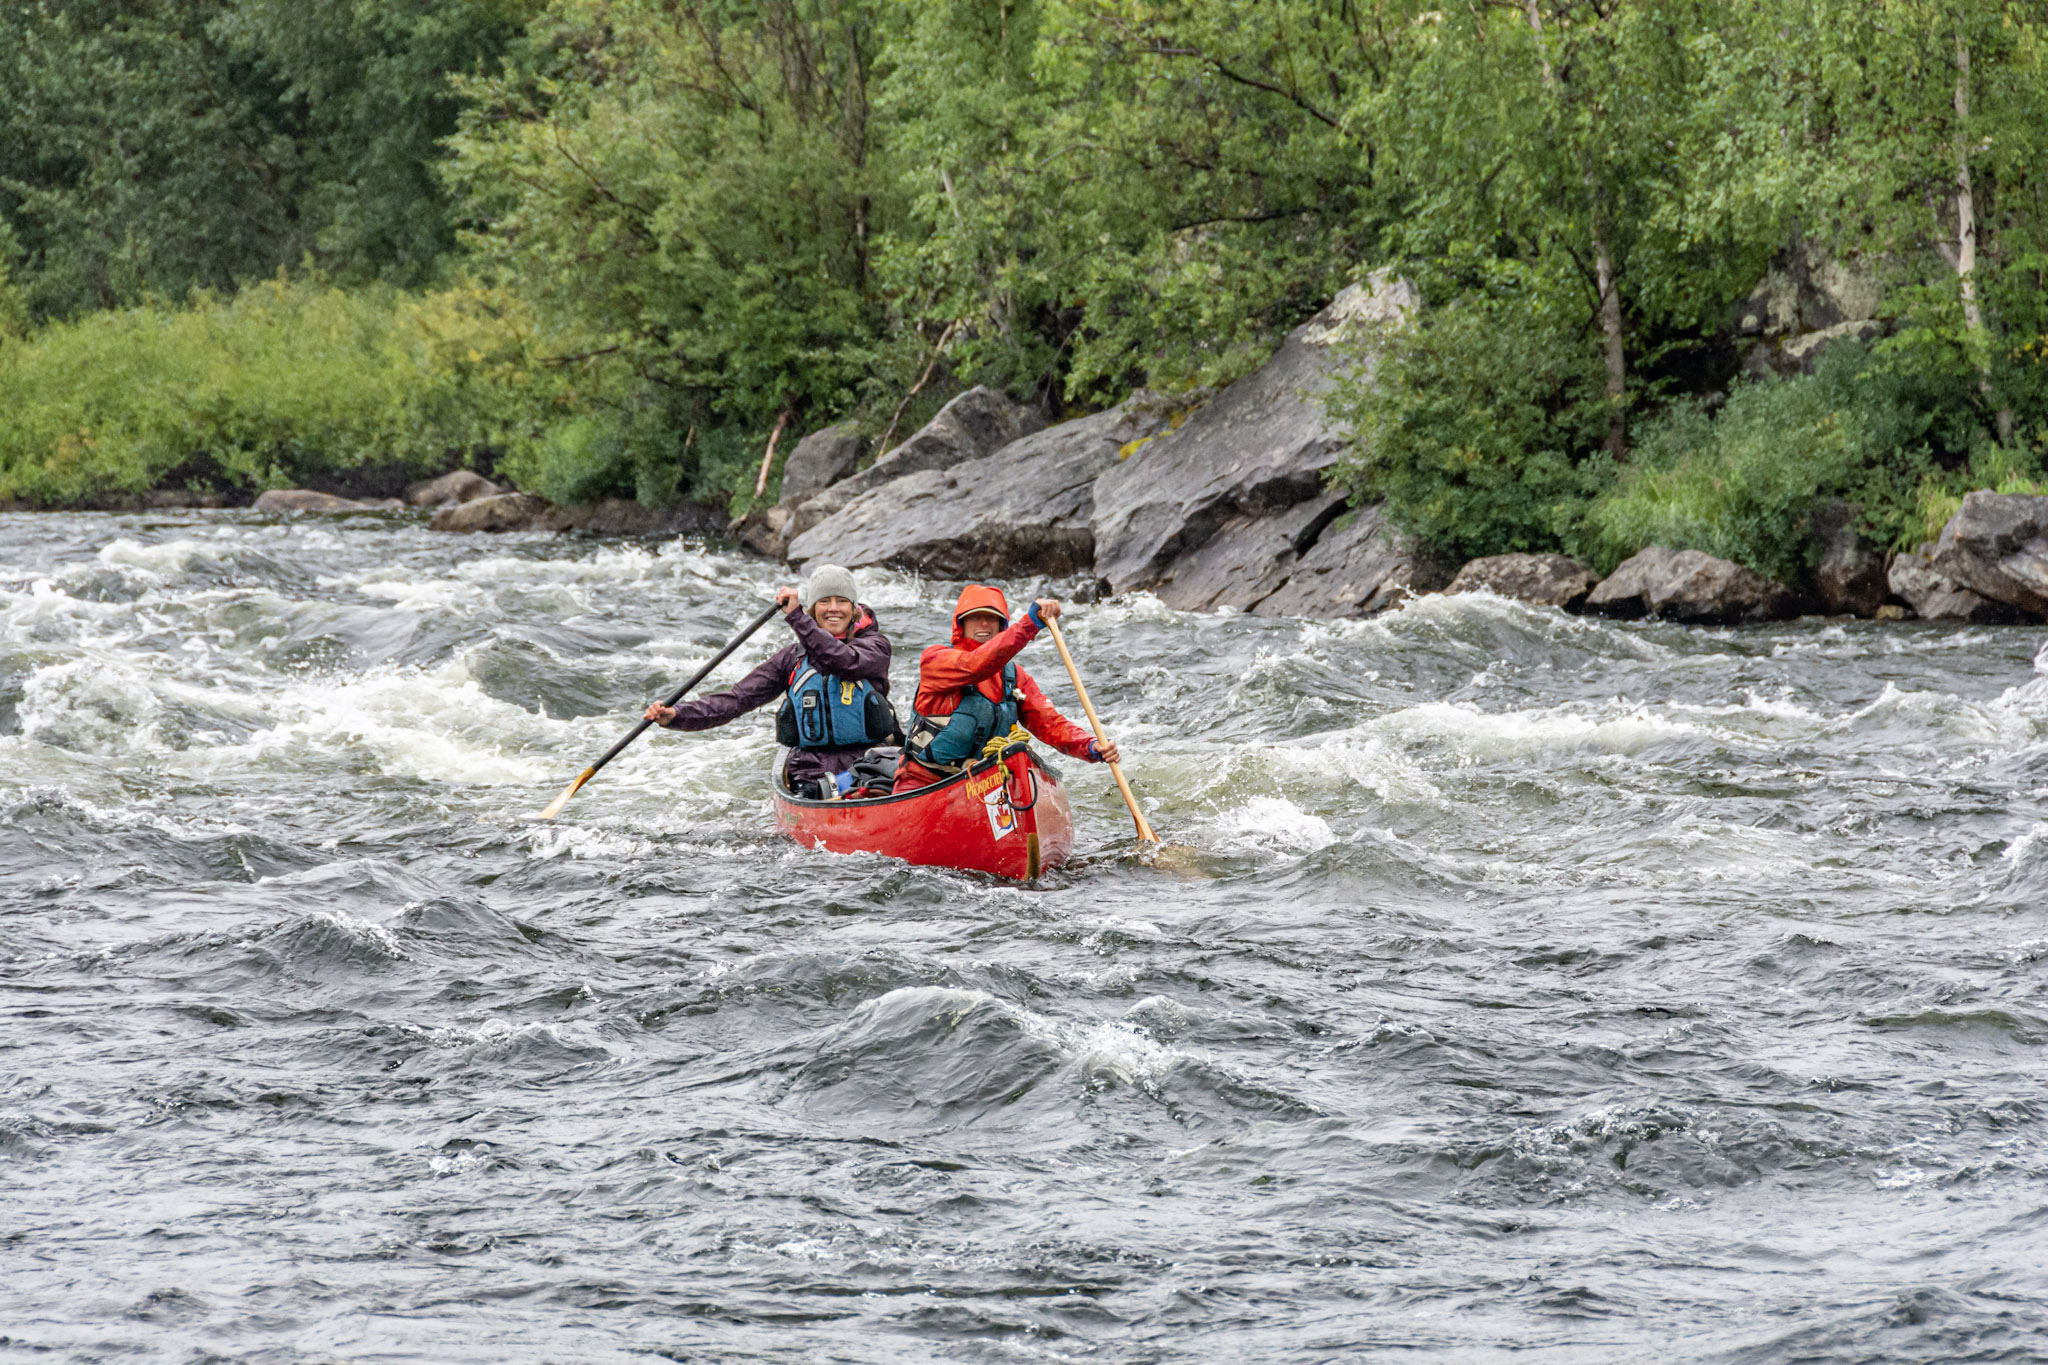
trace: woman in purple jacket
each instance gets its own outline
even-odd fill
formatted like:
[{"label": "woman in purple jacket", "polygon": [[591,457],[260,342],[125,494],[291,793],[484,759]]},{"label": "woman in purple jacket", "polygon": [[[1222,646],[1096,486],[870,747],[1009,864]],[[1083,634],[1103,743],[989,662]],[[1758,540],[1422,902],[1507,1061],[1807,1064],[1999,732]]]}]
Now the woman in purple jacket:
[{"label": "woman in purple jacket", "polygon": [[802,591],[783,587],[775,595],[795,638],[729,690],[685,702],[679,707],[650,703],[644,717],[668,728],[686,731],[713,729],[781,697],[785,704],[778,721],[778,740],[791,747],[787,770],[789,788],[805,796],[840,795],[845,785],[840,779],[874,744],[901,743],[887,699],[891,646],[868,608],[858,603],[856,580],[846,568],[823,564],[810,572]]}]

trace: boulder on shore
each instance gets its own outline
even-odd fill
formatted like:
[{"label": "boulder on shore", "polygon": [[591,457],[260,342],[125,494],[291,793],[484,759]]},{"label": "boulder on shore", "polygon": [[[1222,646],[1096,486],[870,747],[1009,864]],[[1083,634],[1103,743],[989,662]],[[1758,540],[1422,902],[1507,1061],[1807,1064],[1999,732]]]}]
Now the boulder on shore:
[{"label": "boulder on shore", "polygon": [[307,489],[268,490],[255,500],[252,511],[265,514],[310,513],[339,513],[402,509],[404,504],[396,499],[360,501]]},{"label": "boulder on shore", "polygon": [[540,531],[598,536],[649,537],[683,534],[712,534],[724,528],[711,510],[690,502],[667,508],[650,508],[628,499],[607,499],[594,504],[557,505],[537,496],[523,493],[508,493],[443,508],[430,519],[428,530],[455,532]]},{"label": "boulder on shore", "polygon": [[1420,298],[1411,284],[1380,271],[1369,286],[1349,287],[1318,315],[1288,335],[1275,356],[1257,371],[1229,386],[1173,433],[1155,438],[1103,474],[1095,489],[1096,575],[1115,592],[1152,588],[1186,575],[1174,569],[1175,559],[1196,552],[1228,523],[1238,535],[1259,519],[1325,496],[1321,472],[1335,460],[1349,439],[1325,413],[1322,398],[1345,363],[1331,343],[1359,329],[1391,325],[1414,307]]},{"label": "boulder on shore", "polygon": [[2019,609],[2035,617],[2048,617],[2048,497],[1997,493],[1978,489],[1966,495],[1958,512],[1945,524],[1931,560],[1933,568],[1981,596]]},{"label": "boulder on shore", "polygon": [[852,567],[888,564],[942,577],[998,577],[1024,573],[1063,574],[1089,571],[1094,561],[1092,489],[1100,473],[1117,461],[1119,448],[1163,428],[1164,420],[1141,395],[1115,408],[1054,426],[1000,447],[996,454],[939,469],[922,470],[872,488],[789,543],[786,556],[797,565],[820,559]]},{"label": "boulder on shore", "polygon": [[545,499],[525,493],[508,493],[465,502],[437,511],[429,522],[429,530],[455,532],[495,532],[532,529],[551,506]]},{"label": "boulder on shore", "polygon": [[780,487],[780,504],[793,506],[819,491],[854,474],[859,461],[867,454],[870,442],[850,423],[837,423],[805,436],[790,453],[784,465]]},{"label": "boulder on shore", "polygon": [[1589,594],[1584,607],[1589,612],[1627,619],[1650,615],[1679,622],[1713,624],[1777,620],[1796,615],[1801,601],[1791,589],[1745,567],[1701,552],[1652,545],[1625,561]]},{"label": "boulder on shore", "polygon": [[1919,617],[1930,620],[1956,620],[1982,624],[2011,623],[2026,619],[2018,609],[1983,597],[1936,569],[1924,553],[1901,552],[1894,556],[1888,571],[1888,585],[1891,592],[1910,605]]},{"label": "boulder on shore", "polygon": [[884,453],[866,470],[841,479],[812,494],[794,506],[779,534],[790,543],[865,493],[910,474],[952,466],[983,457],[1029,433],[1044,429],[1040,415],[1015,403],[999,391],[979,385],[953,398],[923,427],[899,445]]},{"label": "boulder on shore", "polygon": [[1812,588],[1827,614],[1873,618],[1891,594],[1884,552],[1862,535],[1857,525],[1857,509],[1840,497],[1818,500],[1809,513],[1810,532],[1823,551],[1812,575]]},{"label": "boulder on shore", "polygon": [[475,471],[459,468],[431,480],[414,484],[407,490],[406,501],[414,507],[429,508],[457,505],[483,498],[498,496],[507,491]]},{"label": "boulder on shore", "polygon": [[1562,554],[1513,553],[1473,559],[1462,566],[1445,591],[1448,595],[1483,590],[1527,603],[1558,607],[1569,611],[1579,609],[1600,581],[1599,576],[1581,562]]}]

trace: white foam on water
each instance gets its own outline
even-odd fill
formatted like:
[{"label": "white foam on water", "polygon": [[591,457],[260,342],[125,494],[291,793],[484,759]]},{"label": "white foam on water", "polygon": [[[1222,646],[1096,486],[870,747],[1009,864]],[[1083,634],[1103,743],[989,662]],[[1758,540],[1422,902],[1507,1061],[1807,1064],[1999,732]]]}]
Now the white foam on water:
[{"label": "white foam on water", "polygon": [[1088,921],[1096,926],[1097,931],[1088,941],[1095,944],[1103,941],[1105,936],[1112,933],[1126,937],[1162,938],[1164,933],[1158,925],[1148,920],[1134,919],[1116,915],[1109,915]]},{"label": "white foam on water", "polygon": [[51,577],[40,577],[27,581],[21,589],[0,591],[0,628],[4,628],[4,638],[15,646],[29,641],[68,646],[96,625],[111,621],[125,623],[132,617],[134,609],[129,603],[95,601],[70,595]]},{"label": "white foam on water", "polygon": [[179,539],[154,543],[143,542],[127,538],[118,538],[102,547],[95,556],[102,565],[126,566],[145,570],[160,582],[172,582],[186,575],[195,561],[217,564],[222,560],[219,545],[191,539]]},{"label": "white foam on water", "polygon": [[463,1176],[486,1168],[492,1163],[492,1157],[487,1150],[470,1149],[451,1154],[436,1154],[429,1158],[429,1169],[436,1177]]},{"label": "white foam on water", "polygon": [[451,610],[478,605],[483,601],[483,593],[473,584],[434,579],[415,580],[375,579],[356,583],[355,590],[367,597],[394,603],[399,610],[418,612]]},{"label": "white foam on water", "polygon": [[612,1051],[591,1026],[583,1023],[518,1022],[494,1016],[475,1026],[450,1024],[430,1028],[405,1024],[406,1031],[437,1047],[475,1053],[487,1053],[522,1044],[537,1043],[556,1049],[612,1055]]},{"label": "white foam on water", "polygon": [[165,707],[158,694],[159,680],[119,659],[96,655],[33,669],[22,683],[22,697],[17,709],[23,736],[42,744],[89,753],[104,754],[160,748],[159,734],[165,718]]},{"label": "white foam on water", "polygon": [[1702,733],[1697,725],[1655,713],[1647,707],[1634,707],[1619,715],[1599,717],[1564,708],[1491,712],[1463,703],[1435,702],[1395,711],[1367,723],[1367,730],[1411,743],[1426,741],[1446,748],[1462,762],[1489,762],[1565,751],[1628,755],[1677,738]]},{"label": "white foam on water", "polygon": [[1326,820],[1302,809],[1284,796],[1259,795],[1219,816],[1212,826],[1213,836],[1202,841],[1225,851],[1313,853],[1336,843],[1336,836]]},{"label": "white foam on water", "polygon": [[1868,722],[1902,722],[1932,738],[1944,738],[1975,746],[2020,744],[2035,737],[2035,722],[2026,712],[2027,701],[2048,702],[2048,694],[2028,690],[2039,686],[2034,681],[2009,690],[1986,707],[1943,692],[1901,690],[1895,683],[1887,681],[1877,699],[1835,723],[1836,731],[1845,731]]},{"label": "white foam on water", "polygon": [[1153,1090],[1188,1057],[1180,1048],[1155,1041],[1145,1029],[1121,1019],[1084,1026],[1066,1025],[1063,1048],[1093,1084],[1106,1077],[1124,1085]]},{"label": "white foam on water", "polygon": [[405,960],[408,956],[395,936],[384,926],[341,910],[314,912],[309,918],[328,924],[349,938],[368,947],[393,960]]},{"label": "white foam on water", "polygon": [[384,774],[437,781],[493,785],[543,785],[557,770],[538,741],[559,724],[487,695],[459,658],[434,669],[379,672],[339,681],[314,680],[291,684],[273,704],[272,711],[291,717],[252,737],[249,745],[270,756],[304,753],[370,757]]},{"label": "white foam on water", "polygon": [[572,860],[622,860],[649,855],[656,850],[652,843],[618,832],[569,826],[547,825],[528,831],[528,845],[532,858],[544,861],[566,856]]},{"label": "white foam on water", "polygon": [[2042,850],[2044,843],[2048,843],[2048,823],[2037,821],[2023,834],[2007,846],[2000,855],[2002,859],[2017,866],[2036,858]]}]

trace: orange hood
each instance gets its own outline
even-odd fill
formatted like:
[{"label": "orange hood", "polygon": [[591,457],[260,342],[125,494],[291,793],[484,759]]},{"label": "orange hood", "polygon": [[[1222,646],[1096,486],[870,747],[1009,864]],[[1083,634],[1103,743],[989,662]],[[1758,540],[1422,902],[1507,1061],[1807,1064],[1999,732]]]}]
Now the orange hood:
[{"label": "orange hood", "polygon": [[967,639],[961,625],[962,617],[976,611],[993,611],[1001,616],[1006,628],[1010,620],[1010,613],[1005,596],[999,589],[984,585],[970,585],[963,590],[956,604],[953,616],[952,647],[971,651],[979,645]]}]

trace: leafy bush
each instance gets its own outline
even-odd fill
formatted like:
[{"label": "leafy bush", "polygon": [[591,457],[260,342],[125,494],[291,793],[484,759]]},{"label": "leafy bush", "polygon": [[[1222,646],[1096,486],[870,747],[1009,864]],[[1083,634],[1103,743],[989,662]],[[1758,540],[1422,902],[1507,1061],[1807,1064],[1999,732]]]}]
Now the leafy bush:
[{"label": "leafy bush", "polygon": [[1649,543],[1702,550],[1789,582],[1805,568],[1814,549],[1807,535],[1807,510],[1817,497],[1842,496],[1859,507],[1864,531],[1883,545],[1917,542],[1943,497],[1959,497],[1961,490],[2022,476],[2014,454],[1981,444],[1974,458],[1958,459],[1952,445],[1973,440],[1965,376],[1953,376],[1946,390],[1859,347],[1840,344],[1826,353],[1813,376],[1740,382],[1715,415],[1693,400],[1675,405],[1638,428],[1633,461],[1615,488],[1592,504],[1575,548],[1602,572]]},{"label": "leafy bush", "polygon": [[1550,305],[1550,292],[1515,266],[1497,265],[1477,288],[1369,341],[1363,364],[1337,391],[1330,410],[1355,433],[1353,447],[1332,472],[1331,482],[1362,499],[1383,499],[1393,523],[1433,548],[1462,557],[1557,549],[1573,531],[1583,507],[1608,476],[1612,462],[1600,446],[1607,419],[1598,363],[1567,310]]},{"label": "leafy bush", "polygon": [[518,450],[533,443],[574,394],[564,373],[536,362],[529,314],[500,291],[468,286],[425,295],[378,288],[354,293],[279,277],[225,301],[200,293],[184,309],[155,305],[100,313],[0,342],[0,412],[0,496],[54,506],[149,490],[203,468],[209,481],[247,489],[290,485],[368,463],[395,463],[430,474],[483,450]]},{"label": "leafy bush", "polygon": [[[702,433],[669,411],[623,405],[614,393],[587,402],[583,410],[556,423],[541,439],[525,446],[499,464],[500,471],[524,488],[559,503],[586,503],[612,497],[632,498],[651,508],[671,505],[687,494],[716,507],[729,500],[731,480],[723,462],[706,457],[732,443],[725,431]],[[752,468],[746,472],[751,489]]]}]

